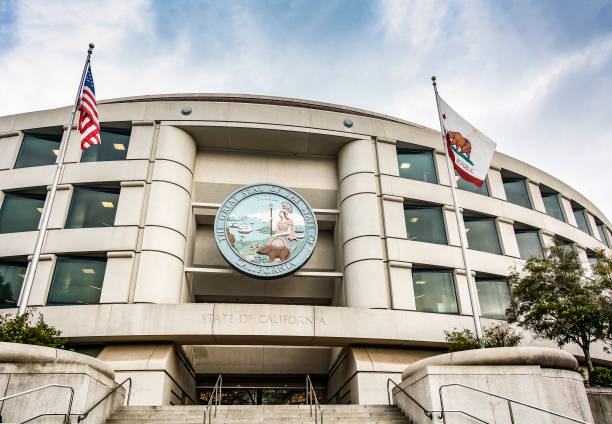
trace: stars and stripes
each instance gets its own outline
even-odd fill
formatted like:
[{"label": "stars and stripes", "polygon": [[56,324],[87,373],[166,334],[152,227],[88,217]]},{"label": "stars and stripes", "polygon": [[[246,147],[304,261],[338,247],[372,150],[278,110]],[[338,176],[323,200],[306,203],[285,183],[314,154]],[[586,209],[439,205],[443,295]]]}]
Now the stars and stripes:
[{"label": "stars and stripes", "polygon": [[101,144],[100,133],[100,127],[98,118],[97,105],[95,95],[94,83],[91,68],[89,64],[87,71],[86,76],[81,94],[79,109],[80,113],[78,128],[81,135],[81,149],[85,150],[92,145],[97,144]]}]

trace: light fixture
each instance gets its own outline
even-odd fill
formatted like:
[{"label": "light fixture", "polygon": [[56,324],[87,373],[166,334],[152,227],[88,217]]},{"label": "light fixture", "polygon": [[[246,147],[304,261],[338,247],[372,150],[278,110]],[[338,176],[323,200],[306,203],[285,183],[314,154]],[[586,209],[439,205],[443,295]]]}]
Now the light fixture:
[{"label": "light fixture", "polygon": [[412,163],[406,162],[405,162],[401,164],[401,168],[403,169],[407,169],[410,168],[411,164]]},{"label": "light fixture", "polygon": [[114,204],[111,202],[102,201],[101,203],[104,208],[114,208]]},{"label": "light fixture", "polygon": [[125,149],[125,148],[124,144],[116,143],[113,144],[115,150],[117,150],[124,151]]},{"label": "light fixture", "polygon": [[82,272],[85,274],[95,274],[95,271],[93,269],[89,268],[87,269],[82,269]]},{"label": "light fixture", "polygon": [[349,119],[345,119],[343,122],[343,125],[348,128],[351,128],[353,125],[353,121]]},{"label": "light fixture", "polygon": [[89,285],[90,288],[96,289],[101,291],[102,289],[99,287],[93,285]]},{"label": "light fixture", "polygon": [[18,277],[23,278],[25,278],[25,274],[18,274]]},{"label": "light fixture", "polygon": [[422,294],[424,295],[415,296],[415,299],[424,297],[426,295]]},{"label": "light fixture", "polygon": [[470,231],[470,228],[469,227],[465,229],[466,233]]},{"label": "light fixture", "polygon": [[36,208],[37,211],[42,214],[43,208]]},{"label": "light fixture", "polygon": [[419,281],[415,281],[415,284],[422,285],[422,284],[426,284],[426,281],[420,280]]},{"label": "light fixture", "polygon": [[183,114],[185,116],[190,115],[192,111],[191,107],[187,106],[183,106],[181,110],[181,114]]},{"label": "light fixture", "polygon": [[457,182],[460,178],[460,176],[459,175],[455,175],[455,179]]},{"label": "light fixture", "polygon": [[57,149],[53,149],[52,151],[55,156],[58,156],[59,152],[59,150]]},{"label": "light fixture", "polygon": [[411,217],[410,219],[410,223],[415,223],[419,221],[419,218],[417,217]]}]

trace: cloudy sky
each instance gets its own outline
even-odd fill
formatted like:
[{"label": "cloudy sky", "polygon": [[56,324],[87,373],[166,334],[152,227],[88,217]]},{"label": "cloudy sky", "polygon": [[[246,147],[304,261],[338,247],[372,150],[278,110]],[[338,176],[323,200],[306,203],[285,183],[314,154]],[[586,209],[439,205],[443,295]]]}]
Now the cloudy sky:
[{"label": "cloudy sky", "polygon": [[612,142],[612,0],[472,1],[403,0],[183,1],[118,0],[106,1],[0,0],[0,116],[68,105],[72,103],[88,42],[96,42],[93,67],[98,99],[157,93],[199,92],[204,93],[220,92],[262,94],[309,99],[363,108],[439,128],[429,76],[437,74],[441,95],[461,114],[498,143],[498,150],[545,170],[582,192],[612,220]]}]

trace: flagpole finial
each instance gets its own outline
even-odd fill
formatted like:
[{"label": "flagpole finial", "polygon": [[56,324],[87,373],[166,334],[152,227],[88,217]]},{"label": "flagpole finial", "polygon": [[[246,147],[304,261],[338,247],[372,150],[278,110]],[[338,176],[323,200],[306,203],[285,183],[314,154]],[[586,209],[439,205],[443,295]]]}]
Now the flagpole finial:
[{"label": "flagpole finial", "polygon": [[436,80],[436,76],[432,76],[431,79],[431,80],[435,82]]},{"label": "flagpole finial", "polygon": [[95,47],[94,43],[89,43],[89,48],[93,49]]}]

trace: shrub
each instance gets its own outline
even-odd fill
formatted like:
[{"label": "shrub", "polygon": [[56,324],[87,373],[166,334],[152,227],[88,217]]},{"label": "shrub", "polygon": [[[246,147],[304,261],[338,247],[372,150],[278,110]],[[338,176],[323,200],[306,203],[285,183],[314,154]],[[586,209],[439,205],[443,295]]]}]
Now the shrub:
[{"label": "shrub", "polygon": [[589,374],[589,384],[592,388],[594,386],[605,387],[612,387],[612,368],[600,367],[595,367]]},{"label": "shrub", "polygon": [[[522,337],[518,332],[507,323],[500,323],[498,324],[493,324],[483,329],[483,342],[485,348],[502,347],[514,347],[520,344]],[[459,330],[456,329],[452,331],[444,331],[445,336],[449,352],[453,352],[481,348],[480,344],[476,336],[471,330],[467,329]]]},{"label": "shrub", "polygon": [[57,347],[62,345],[67,341],[61,337],[61,332],[48,324],[44,321],[44,317],[41,313],[33,326],[32,324],[33,314],[32,310],[27,310],[24,314],[20,316],[9,314],[0,315],[0,342],[8,342],[37,345],[51,347]]}]

